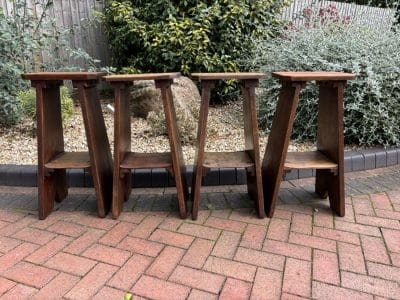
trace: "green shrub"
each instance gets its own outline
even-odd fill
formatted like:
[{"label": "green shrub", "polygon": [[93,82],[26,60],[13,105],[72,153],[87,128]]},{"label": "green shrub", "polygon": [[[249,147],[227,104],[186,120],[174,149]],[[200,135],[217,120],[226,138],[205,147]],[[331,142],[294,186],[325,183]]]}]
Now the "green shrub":
[{"label": "green shrub", "polygon": [[1,8],[0,9],[0,125],[3,126],[14,124],[18,122],[20,115],[19,105],[16,97],[19,90],[24,87],[25,83],[20,76],[22,72],[24,58],[27,56],[32,45],[28,42],[29,38],[28,34],[18,31],[18,27],[10,19],[6,17]]},{"label": "green shrub", "polygon": [[[23,114],[29,118],[36,119],[36,94],[35,90],[31,88],[27,90],[18,92],[18,100]],[[72,116],[74,112],[74,103],[69,91],[67,87],[62,86],[60,90],[61,108],[62,118],[63,122]]]},{"label": "green shrub", "polygon": [[234,72],[240,70],[238,62],[242,55],[252,50],[254,37],[263,38],[272,36],[280,24],[279,19],[281,10],[285,4],[284,0],[277,1],[269,0],[230,0],[204,1],[192,0],[178,1],[156,0],[143,1],[139,0],[109,0],[103,16],[112,53],[113,63],[120,71],[131,73],[179,71],[186,75],[192,72]]},{"label": "green shrub", "polygon": [[[252,67],[267,73],[274,71],[340,71],[351,72],[357,75],[356,80],[349,81],[345,90],[345,142],[349,144],[370,145],[378,144],[385,145],[400,145],[400,32],[388,31],[369,28],[354,24],[344,24],[339,22],[325,25],[286,31],[282,37],[267,41],[260,42],[255,54],[255,59],[251,60]],[[316,132],[317,104],[318,91],[316,85],[309,85],[302,92],[294,128],[293,137],[303,141],[315,139]],[[279,82],[272,78],[263,81],[261,93],[259,98],[260,122],[266,131],[270,129],[280,87]]]},{"label": "green shrub", "polygon": [[[12,10],[9,16],[6,16],[0,7],[0,126],[9,126],[14,125],[19,121],[21,114],[19,102],[17,98],[18,92],[26,89],[29,83],[21,79],[21,73],[42,70],[50,71],[63,70],[80,70],[75,66],[69,65],[69,57],[77,60],[89,67],[93,67],[98,61],[90,57],[86,52],[81,49],[72,49],[68,47],[71,28],[57,29],[56,23],[54,18],[49,17],[48,13],[53,4],[53,0],[36,0],[31,2],[24,0],[12,0]],[[47,61],[43,61],[43,56],[48,57]],[[62,52],[64,56],[60,55]]]}]

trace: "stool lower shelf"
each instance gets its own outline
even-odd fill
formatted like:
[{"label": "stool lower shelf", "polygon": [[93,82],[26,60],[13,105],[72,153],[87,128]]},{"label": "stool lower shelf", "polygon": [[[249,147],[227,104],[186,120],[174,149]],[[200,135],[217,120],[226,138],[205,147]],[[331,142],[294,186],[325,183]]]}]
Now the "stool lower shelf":
[{"label": "stool lower shelf", "polygon": [[254,166],[254,162],[247,151],[239,151],[235,152],[204,152],[205,158],[204,162],[202,167],[210,168],[214,167],[215,168],[246,168]]},{"label": "stool lower shelf", "polygon": [[62,152],[54,157],[54,158],[44,165],[46,168],[53,169],[80,169],[87,168],[91,167],[89,152]]},{"label": "stool lower shelf", "polygon": [[128,152],[124,157],[119,167],[126,169],[143,168],[172,168],[172,157],[170,152],[158,153],[146,153]]},{"label": "stool lower shelf", "polygon": [[338,164],[334,162],[322,153],[319,151],[310,151],[308,152],[288,152],[286,158],[284,165],[284,170],[297,169],[331,169],[333,170],[338,168]]}]

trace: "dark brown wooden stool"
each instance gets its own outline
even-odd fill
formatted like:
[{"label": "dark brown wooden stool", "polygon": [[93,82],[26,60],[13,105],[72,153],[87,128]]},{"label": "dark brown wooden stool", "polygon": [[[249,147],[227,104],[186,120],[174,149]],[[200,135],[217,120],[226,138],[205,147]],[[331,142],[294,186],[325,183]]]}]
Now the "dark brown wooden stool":
[{"label": "dark brown wooden stool", "polygon": [[[202,179],[204,172],[213,167],[218,168],[246,168],[248,192],[254,200],[258,216],[261,218],[265,217],[262,185],[258,130],[255,89],[259,83],[259,79],[263,78],[265,74],[259,73],[195,73],[190,76],[201,80],[202,95],[198,127],[196,153],[194,166],[192,188],[191,192],[193,201],[192,216],[193,220],[197,219],[200,201],[200,191]],[[243,103],[245,146],[245,150],[237,152],[205,152],[206,129],[207,123],[210,95],[211,91],[217,80],[228,80],[235,79],[240,81],[242,87]]]},{"label": "dark brown wooden stool", "polygon": [[[285,170],[296,169],[316,169],[316,182],[315,189],[317,194],[324,200],[329,194],[330,207],[340,216],[345,216],[344,179],[344,148],[343,125],[343,95],[346,82],[355,78],[354,74],[337,72],[276,72],[271,74],[280,79],[282,86],[269,137],[262,165],[263,187],[266,211],[268,218],[273,216],[282,177]],[[287,153],[300,92],[308,81],[316,81],[319,86],[318,121],[317,138],[317,152],[301,152]]]},{"label": "dark brown wooden stool", "polygon": [[[100,78],[105,73],[85,72],[44,72],[24,74],[23,78],[31,81],[32,86],[36,88],[38,157],[38,181],[39,203],[39,219],[45,219],[54,208],[54,201],[60,202],[67,196],[68,192],[66,169],[83,168],[90,168],[93,178],[96,193],[98,214],[101,217],[105,217],[109,210],[111,204],[112,170],[112,160],[110,148],[100,104],[96,87]],[[61,113],[60,90],[63,80],[71,80],[74,87],[78,89],[78,95],[82,111],[89,152],[65,152]]]},{"label": "dark brown wooden stool", "polygon": [[[114,180],[113,191],[112,214],[115,219],[121,214],[124,201],[128,200],[131,190],[131,174],[130,169],[151,168],[165,168],[174,176],[177,190],[177,195],[179,206],[180,218],[187,218],[187,200],[189,195],[186,180],[186,171],[176,119],[176,116],[171,89],[172,80],[179,77],[181,73],[160,73],[158,74],[148,74],[116,75],[106,76],[105,79],[111,83],[113,87],[115,95],[114,162]],[[165,116],[171,152],[163,153],[141,153],[131,152],[130,106],[129,105],[130,100],[129,89],[135,80],[154,80],[156,87],[161,90],[161,95]]]}]

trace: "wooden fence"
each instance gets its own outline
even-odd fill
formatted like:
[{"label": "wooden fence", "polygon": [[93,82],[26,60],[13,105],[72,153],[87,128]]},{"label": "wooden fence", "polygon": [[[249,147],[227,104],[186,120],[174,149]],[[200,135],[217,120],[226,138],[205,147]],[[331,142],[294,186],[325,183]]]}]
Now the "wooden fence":
[{"label": "wooden fence", "polygon": [[[106,39],[104,35],[102,26],[97,22],[91,22],[94,18],[94,11],[103,11],[105,0],[54,0],[53,4],[49,10],[48,18],[54,19],[56,22],[56,27],[62,30],[70,28],[72,29],[68,39],[71,48],[76,49],[80,48],[86,50],[86,52],[94,58],[101,60],[101,65],[106,66],[110,65],[111,61]],[[5,13],[9,15],[12,14],[13,8],[13,0],[0,0],[0,7],[2,7]],[[27,0],[28,6],[31,7],[36,0]],[[50,57],[44,57],[44,61],[52,58]]]},{"label": "wooden fence", "polygon": [[[378,27],[383,30],[390,29],[394,19],[395,9],[387,8],[372,7],[367,5],[358,5],[353,3],[347,3],[323,0],[292,0],[290,6],[285,9],[283,13],[283,19],[291,21],[295,25],[301,25],[304,21],[302,16],[304,8],[312,8],[318,11],[321,8],[325,8],[329,5],[334,5],[337,9],[341,17],[349,17],[351,21],[359,24],[363,24],[372,27]],[[368,0],[364,1],[367,4]]]},{"label": "wooden fence", "polygon": [[[101,66],[109,66],[111,62],[106,40],[101,25],[88,23],[88,20],[93,19],[93,12],[96,10],[101,11],[104,7],[106,0],[53,0],[54,5],[50,8],[49,18],[54,18],[58,28],[70,28],[74,27],[80,29],[70,35],[69,40],[71,48],[81,48],[87,51],[92,57],[101,60]],[[296,25],[303,23],[302,13],[305,7],[311,7],[318,9],[333,4],[338,8],[341,16],[350,16],[351,20],[371,26],[389,29],[394,16],[394,9],[380,8],[346,3],[321,0],[292,0],[290,6],[286,8],[282,15],[283,19],[292,21]],[[12,0],[0,0],[0,7],[2,7],[6,14],[11,14],[13,9]],[[26,0],[31,6],[36,0]],[[47,60],[52,58],[43,58]]]}]

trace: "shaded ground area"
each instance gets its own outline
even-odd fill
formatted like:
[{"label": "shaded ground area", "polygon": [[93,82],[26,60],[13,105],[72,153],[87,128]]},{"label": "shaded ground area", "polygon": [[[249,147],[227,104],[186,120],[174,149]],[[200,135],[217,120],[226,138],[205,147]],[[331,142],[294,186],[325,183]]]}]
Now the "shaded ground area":
[{"label": "shaded ground area", "polygon": [[346,216],[342,218],[333,216],[326,200],[319,200],[313,192],[313,178],[284,182],[280,192],[280,200],[274,218],[261,220],[256,217],[243,186],[203,188],[202,209],[196,222],[179,219],[176,210],[177,204],[173,189],[134,189],[119,220],[96,218],[94,189],[71,189],[69,195],[45,221],[37,220],[37,188],[0,187],[0,299],[51,299],[55,298],[78,299],[122,299],[124,294],[129,291],[140,298],[169,299],[230,299],[234,296],[238,299],[292,299],[297,297],[323,299],[378,299],[378,297],[400,299],[400,165],[389,168],[346,174]]}]

